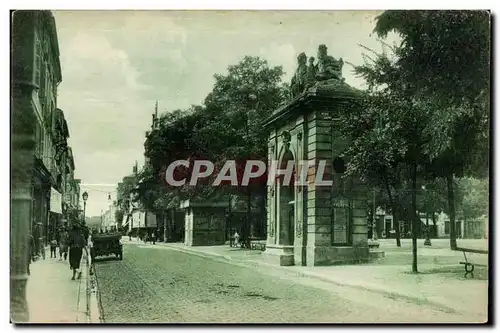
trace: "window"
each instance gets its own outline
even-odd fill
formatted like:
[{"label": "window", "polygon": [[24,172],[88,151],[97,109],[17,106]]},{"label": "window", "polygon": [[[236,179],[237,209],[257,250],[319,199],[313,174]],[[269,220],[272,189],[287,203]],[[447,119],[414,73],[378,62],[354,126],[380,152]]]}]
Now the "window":
[{"label": "window", "polygon": [[43,159],[45,154],[45,132],[43,126],[42,126],[38,123],[39,134],[39,138],[38,143],[39,143],[38,147],[39,151],[39,156],[37,156],[41,159]]},{"label": "window", "polygon": [[36,139],[35,148],[35,153],[36,157],[41,158],[43,154],[43,150],[42,145],[43,145],[42,134],[42,130],[40,125],[38,121],[37,120],[35,127],[35,141]]},{"label": "window", "polygon": [[34,66],[35,76],[35,84],[39,86],[40,88],[41,82],[41,77],[42,59],[42,55],[41,42],[37,32],[35,35],[35,62]]}]

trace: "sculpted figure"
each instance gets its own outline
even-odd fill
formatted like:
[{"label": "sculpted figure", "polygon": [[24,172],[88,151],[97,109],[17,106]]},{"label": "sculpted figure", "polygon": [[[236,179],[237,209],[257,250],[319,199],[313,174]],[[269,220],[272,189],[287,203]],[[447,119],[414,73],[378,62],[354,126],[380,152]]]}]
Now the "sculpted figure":
[{"label": "sculpted figure", "polygon": [[317,65],[314,64],[315,57],[310,57],[309,59],[309,63],[307,68],[306,79],[306,88],[313,86],[316,80],[317,71],[318,71]]},{"label": "sculpted figure", "polygon": [[300,53],[297,58],[298,62],[298,66],[294,76],[292,77],[291,86],[292,98],[295,97],[304,91],[305,87],[307,71],[307,67],[306,63],[307,61],[307,57],[305,53]]},{"label": "sculpted figure", "polygon": [[345,81],[342,77],[342,72],[343,62],[342,57],[338,60],[327,54],[327,46],[323,44],[318,47],[318,72],[315,78],[319,81],[322,81],[331,79],[335,79],[341,81]]}]

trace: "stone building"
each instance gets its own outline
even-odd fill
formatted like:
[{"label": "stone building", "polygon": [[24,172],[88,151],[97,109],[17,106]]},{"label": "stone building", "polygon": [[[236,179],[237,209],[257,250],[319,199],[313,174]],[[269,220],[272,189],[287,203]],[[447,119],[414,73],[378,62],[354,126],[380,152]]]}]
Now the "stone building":
[{"label": "stone building", "polygon": [[[279,170],[286,170],[288,162],[293,162],[294,171],[290,180],[283,176],[278,176],[268,190],[268,225],[266,249],[264,253],[265,258],[281,265],[304,265],[311,266],[368,261],[368,256],[366,207],[363,203],[366,193],[364,186],[355,179],[343,177],[347,163],[341,155],[349,141],[342,136],[337,119],[340,112],[349,112],[350,108],[356,107],[359,92],[345,84],[342,75],[342,59],[337,60],[326,54],[326,45],[319,46],[317,66],[310,60],[310,66],[305,68],[305,54],[299,55],[299,67],[292,81],[292,93],[291,100],[277,110],[265,122],[270,133],[269,140],[268,161],[275,161]],[[318,179],[323,172],[323,179],[333,181],[332,185],[324,186]],[[294,184],[302,177],[305,185]],[[309,161],[312,166],[300,162]]]},{"label": "stone building", "polygon": [[[24,130],[34,137],[34,170],[32,182],[32,212],[30,227],[32,233],[37,233],[36,238],[48,237],[48,229],[51,191],[57,191],[57,184],[54,173],[55,165],[54,157],[55,149],[53,135],[57,101],[57,86],[62,81],[57,34],[54,17],[50,11],[14,11],[13,16],[13,26],[15,31],[12,36],[13,90],[14,107],[26,110],[24,115],[30,114],[29,127]],[[37,230],[33,230],[33,225],[42,225]]]},{"label": "stone building", "polygon": [[[18,10],[12,12],[11,75],[12,84],[11,97],[12,127],[11,186],[11,273],[15,278],[11,279],[11,317],[13,321],[27,321],[27,310],[24,296],[26,280],[18,278],[26,275],[28,233],[32,233],[36,242],[35,246],[40,246],[39,241],[48,236],[48,220],[51,191],[56,187],[56,180],[51,172],[54,164],[54,149],[52,133],[57,102],[57,87],[62,79],[57,36],[54,17],[50,11]],[[41,228],[32,228],[39,224]]]}]

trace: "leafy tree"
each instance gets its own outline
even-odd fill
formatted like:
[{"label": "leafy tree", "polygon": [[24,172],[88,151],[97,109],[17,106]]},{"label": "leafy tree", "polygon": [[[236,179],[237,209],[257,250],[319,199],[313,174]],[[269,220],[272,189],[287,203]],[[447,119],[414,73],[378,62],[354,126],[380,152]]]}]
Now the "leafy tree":
[{"label": "leafy tree", "polygon": [[365,55],[366,64],[354,67],[355,73],[366,80],[368,84],[368,89],[364,96],[361,107],[355,106],[342,115],[342,125],[345,135],[351,138],[352,142],[346,150],[346,155],[350,158],[347,170],[348,174],[354,174],[387,191],[396,223],[397,242],[400,246],[399,238],[398,213],[400,213],[394,197],[394,192],[401,192],[405,179],[410,180],[411,207],[412,227],[413,259],[412,271],[417,272],[417,225],[421,225],[417,213],[417,181],[419,177],[418,173],[421,168],[421,161],[425,160],[423,153],[424,138],[422,134],[427,123],[429,109],[419,107],[411,93],[406,89],[400,69],[386,51],[380,54],[375,53],[374,58]]},{"label": "leafy tree", "polygon": [[[207,97],[205,101],[206,110],[217,117],[211,121],[204,122],[204,128],[197,133],[201,141],[213,143],[212,148],[222,147],[213,154],[219,170],[226,160],[236,160],[237,164],[239,185],[241,184],[242,174],[248,160],[257,160],[266,161],[267,155],[267,134],[261,125],[263,120],[267,118],[273,110],[283,103],[286,93],[286,85],[280,83],[283,75],[282,66],[270,68],[265,60],[255,57],[246,56],[238,64],[229,66],[227,75],[216,74],[213,90]],[[239,193],[244,193],[247,198],[247,221],[250,221],[252,200],[252,195],[256,193],[261,198],[265,198],[266,184],[261,177],[260,181],[256,181],[243,188],[238,186],[235,190]],[[243,231],[243,236],[249,236],[249,222]],[[265,210],[265,201],[261,200],[261,210]],[[219,136],[214,141],[208,140],[215,135]],[[232,188],[226,188],[230,193]]]},{"label": "leafy tree", "polygon": [[469,174],[482,175],[484,178],[488,171],[488,148],[490,72],[490,13],[485,11],[392,11],[386,11],[378,17],[375,31],[384,38],[392,30],[402,37],[402,44],[396,49],[398,58],[397,65],[400,69],[405,88],[411,91],[419,102],[432,108],[431,118],[424,134],[428,140],[424,149],[429,156],[430,164],[426,169],[436,177],[443,177],[447,182],[448,201],[450,214],[450,248],[456,249],[454,177]]},{"label": "leafy tree", "polygon": [[488,215],[489,211],[489,190],[487,181],[479,179],[469,178],[462,178],[458,183],[460,190],[463,194],[459,203],[458,204],[459,210],[462,214],[464,221],[476,219],[484,215]]}]

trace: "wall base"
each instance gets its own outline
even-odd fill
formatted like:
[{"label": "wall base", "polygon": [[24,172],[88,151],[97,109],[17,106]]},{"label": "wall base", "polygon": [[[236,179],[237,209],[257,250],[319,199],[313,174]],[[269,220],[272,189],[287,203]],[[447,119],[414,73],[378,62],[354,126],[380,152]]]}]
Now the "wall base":
[{"label": "wall base", "polygon": [[294,266],[294,247],[292,246],[281,245],[267,244],[266,246],[266,250],[262,252],[262,256],[263,260],[267,262],[275,265],[284,266]]},{"label": "wall base", "polygon": [[307,266],[326,266],[344,264],[352,264],[365,263],[369,261],[369,251],[368,246],[364,247],[340,246],[313,246],[307,248]]}]

